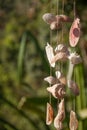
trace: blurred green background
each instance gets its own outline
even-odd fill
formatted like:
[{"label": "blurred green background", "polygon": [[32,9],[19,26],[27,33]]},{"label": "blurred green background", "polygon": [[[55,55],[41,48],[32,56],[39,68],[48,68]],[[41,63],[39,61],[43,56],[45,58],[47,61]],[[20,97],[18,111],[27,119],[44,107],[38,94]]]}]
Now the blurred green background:
[{"label": "blurred green background", "polygon": [[[45,51],[45,46],[48,41],[49,43],[49,27],[42,19],[42,15],[47,12],[51,12],[56,13],[56,0],[5,0],[0,0],[0,130],[55,130],[52,123],[51,127],[45,125],[45,116],[46,104],[49,100],[49,96],[46,90],[47,84],[43,80],[43,78],[49,75],[50,69],[46,56]],[[76,49],[81,55],[83,59],[83,63],[75,67],[75,72],[76,80],[80,88],[80,95],[76,99],[76,112],[78,117],[79,123],[79,130],[86,130],[87,128],[87,70],[87,0],[76,0],[76,11],[81,20],[81,36],[78,47]],[[66,118],[64,122],[64,130],[69,130],[68,126],[69,120],[69,112],[73,105],[74,96],[69,92],[65,98],[66,104],[65,102],[66,108]],[[65,14],[73,18],[73,0],[65,0],[65,4],[64,9]],[[71,25],[64,25],[64,41],[68,44],[68,33]],[[57,101],[52,97],[52,104],[54,108],[55,114],[57,111],[57,107],[56,105]],[[59,12],[61,15],[62,9],[62,2],[63,1],[59,0]],[[56,42],[56,33],[54,33],[52,39],[55,44]],[[66,74],[67,63],[63,69]],[[61,39],[61,30],[59,30],[59,36]],[[50,10],[50,1],[51,1],[52,8]]]}]

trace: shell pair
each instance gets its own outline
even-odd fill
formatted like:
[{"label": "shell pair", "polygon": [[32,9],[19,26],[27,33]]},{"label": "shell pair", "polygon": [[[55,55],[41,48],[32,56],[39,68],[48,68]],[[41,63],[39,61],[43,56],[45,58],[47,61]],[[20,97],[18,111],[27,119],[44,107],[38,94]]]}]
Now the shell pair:
[{"label": "shell pair", "polygon": [[70,18],[67,16],[62,14],[60,15],[56,15],[49,13],[47,13],[42,16],[44,17],[42,17],[44,21],[48,24],[50,24],[50,29],[52,30],[56,30],[61,28],[62,26],[62,22],[72,22],[71,18]]},{"label": "shell pair", "polygon": [[63,44],[56,45],[58,46],[54,49],[56,50],[54,51],[52,46],[48,43],[47,44],[45,48],[47,57],[51,67],[55,67],[55,62],[60,60],[64,61],[68,58],[69,54],[69,51],[67,47]]},{"label": "shell pair", "polygon": [[53,118],[54,120],[54,126],[57,130],[61,130],[63,128],[63,124],[62,123],[65,117],[65,111],[64,100],[63,98],[59,104],[58,108],[58,112],[55,118],[54,117],[53,113],[53,109],[51,105],[48,103],[47,104],[46,120],[46,124],[49,125],[53,122]]}]

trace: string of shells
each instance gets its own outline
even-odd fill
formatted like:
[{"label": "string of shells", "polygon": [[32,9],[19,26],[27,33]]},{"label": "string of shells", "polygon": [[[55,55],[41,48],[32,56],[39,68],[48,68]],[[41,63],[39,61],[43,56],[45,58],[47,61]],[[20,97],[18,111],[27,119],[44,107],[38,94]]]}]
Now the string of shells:
[{"label": "string of shells", "polygon": [[[57,45],[54,49],[51,44],[52,43],[47,43],[46,47],[45,48],[46,54],[50,67],[55,68],[57,62],[64,62],[69,61],[72,66],[73,67],[78,64],[82,62],[82,60],[79,54],[75,52],[71,52],[69,48],[72,47],[75,47],[77,44],[79,40],[80,36],[80,19],[77,17],[73,20],[69,17],[63,14],[58,15],[50,14],[52,13],[47,13],[42,16],[43,19],[48,25],[52,31],[60,29],[64,26],[61,25],[69,22],[70,24],[71,22],[71,27],[69,33],[69,45],[70,47],[66,46],[66,44],[57,44]],[[69,90],[76,96],[78,96],[80,93],[79,87],[77,83],[70,78],[66,78],[64,74],[59,70],[57,70],[54,76],[51,75],[44,78],[44,80],[50,85],[47,88],[48,93],[49,93],[55,98],[59,100],[58,109],[58,111],[55,117],[52,105],[49,103],[47,103],[46,118],[46,124],[49,125],[53,122],[54,122],[54,127],[58,130],[62,130],[63,128],[63,122],[65,118],[65,103],[64,98],[66,95],[66,89],[67,85]],[[76,114],[72,109],[70,112],[70,119],[69,126],[70,130],[77,130],[78,128],[78,121],[76,115]]]}]

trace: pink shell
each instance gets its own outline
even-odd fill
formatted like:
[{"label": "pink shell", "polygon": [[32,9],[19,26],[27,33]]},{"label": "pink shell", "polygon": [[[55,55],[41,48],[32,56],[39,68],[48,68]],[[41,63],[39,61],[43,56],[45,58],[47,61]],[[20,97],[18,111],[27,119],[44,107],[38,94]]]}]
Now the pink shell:
[{"label": "pink shell", "polygon": [[69,40],[71,47],[75,47],[77,44],[79,40],[80,36],[80,19],[78,18],[76,18],[73,23],[70,29],[69,38]]}]

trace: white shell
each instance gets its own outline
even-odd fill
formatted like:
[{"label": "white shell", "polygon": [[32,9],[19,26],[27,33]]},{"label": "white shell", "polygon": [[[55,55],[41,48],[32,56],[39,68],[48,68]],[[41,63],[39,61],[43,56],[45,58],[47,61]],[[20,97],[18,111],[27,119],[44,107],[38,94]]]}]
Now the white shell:
[{"label": "white shell", "polygon": [[55,67],[55,63],[51,63],[52,59],[53,57],[54,59],[54,55],[52,46],[48,43],[47,42],[47,46],[45,48],[47,57],[49,62],[51,66],[51,67]]},{"label": "white shell", "polygon": [[65,111],[64,100],[63,98],[59,104],[59,108],[58,106],[59,110],[58,108],[58,113],[54,120],[54,127],[58,129],[59,130],[61,130],[63,127],[62,123],[65,117]]},{"label": "white shell", "polygon": [[47,24],[51,24],[52,22],[56,21],[56,19],[55,15],[50,13],[45,13],[47,14],[44,14],[42,18],[43,18],[43,19]]},{"label": "white shell", "polygon": [[53,77],[54,76],[49,76],[43,79],[48,82],[48,83],[53,85],[54,84],[60,83],[59,82],[59,80],[58,79]]},{"label": "white shell", "polygon": [[65,85],[66,85],[67,81],[65,76],[59,71],[57,71],[55,72],[56,76],[61,83]]},{"label": "white shell", "polygon": [[69,124],[70,130],[77,130],[78,128],[78,121],[76,117],[76,115],[74,111],[71,111],[70,114],[70,123]]},{"label": "white shell", "polygon": [[60,22],[56,21],[55,21],[51,23],[50,28],[52,30],[56,30],[61,28],[62,24]]},{"label": "white shell", "polygon": [[60,83],[61,84],[56,84],[51,87],[48,87],[47,90],[49,92],[56,98],[59,98],[60,99],[64,97],[65,95],[65,89],[64,85]]},{"label": "white shell", "polygon": [[49,125],[52,123],[53,119],[53,109],[51,105],[52,104],[47,103],[46,118],[46,124]]},{"label": "white shell", "polygon": [[69,55],[71,56],[68,56],[68,57],[71,62],[71,63],[75,65],[76,64],[78,64],[82,62],[82,60],[80,56],[81,55],[79,55],[75,52],[74,52]]}]

